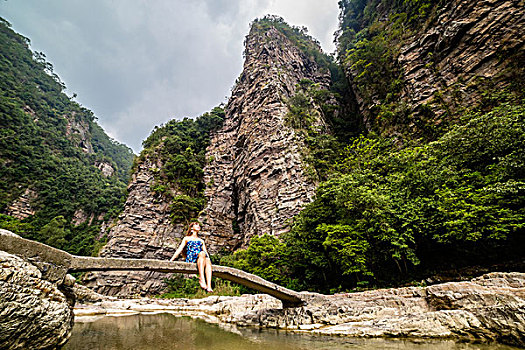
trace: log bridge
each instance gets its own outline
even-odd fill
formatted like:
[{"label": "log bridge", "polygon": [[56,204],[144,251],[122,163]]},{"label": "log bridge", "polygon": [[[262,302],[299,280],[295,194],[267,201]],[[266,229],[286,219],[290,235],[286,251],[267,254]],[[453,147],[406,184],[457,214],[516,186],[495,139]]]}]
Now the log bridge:
[{"label": "log bridge", "polygon": [[[151,259],[133,259],[77,256],[41,243],[26,239],[6,230],[0,230],[0,250],[18,256],[27,260],[37,267],[42,273],[42,278],[52,282],[60,284],[68,273],[90,271],[151,271],[167,273],[198,274],[196,264],[183,262]],[[296,307],[304,304],[301,294],[266,280],[258,276],[230,267],[213,265],[213,276],[234,282],[272,296],[282,301],[284,307]]]}]

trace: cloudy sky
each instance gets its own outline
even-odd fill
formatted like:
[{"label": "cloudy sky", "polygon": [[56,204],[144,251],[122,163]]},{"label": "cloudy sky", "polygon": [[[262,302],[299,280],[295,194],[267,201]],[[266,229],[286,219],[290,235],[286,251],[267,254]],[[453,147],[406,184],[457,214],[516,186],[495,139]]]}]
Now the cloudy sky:
[{"label": "cloudy sky", "polygon": [[78,102],[93,111],[108,134],[131,147],[137,154],[141,149],[141,144],[154,127],[175,118],[195,117],[226,101],[234,82],[242,68],[243,40],[253,19],[270,13],[281,16],[290,24],[307,27],[310,34],[320,41],[324,50],[329,53],[334,51],[333,34],[338,27],[338,0],[90,0],[0,0],[0,15],[10,22],[14,30],[29,38],[33,50],[42,51],[54,66],[54,70],[66,84],[69,94],[76,93]]}]

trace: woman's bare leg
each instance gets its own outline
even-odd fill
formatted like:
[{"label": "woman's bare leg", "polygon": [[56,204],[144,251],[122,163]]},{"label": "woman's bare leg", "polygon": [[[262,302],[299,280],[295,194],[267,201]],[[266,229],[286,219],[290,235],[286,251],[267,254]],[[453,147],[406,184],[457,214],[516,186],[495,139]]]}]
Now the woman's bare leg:
[{"label": "woman's bare leg", "polygon": [[213,291],[211,287],[212,275],[212,264],[210,259],[206,257],[205,262],[206,260],[205,266],[205,270],[207,286],[207,290],[209,291]]},{"label": "woman's bare leg", "polygon": [[197,264],[199,275],[199,283],[202,289],[207,289],[207,287],[205,277],[206,256],[204,252],[200,252],[198,257]]}]

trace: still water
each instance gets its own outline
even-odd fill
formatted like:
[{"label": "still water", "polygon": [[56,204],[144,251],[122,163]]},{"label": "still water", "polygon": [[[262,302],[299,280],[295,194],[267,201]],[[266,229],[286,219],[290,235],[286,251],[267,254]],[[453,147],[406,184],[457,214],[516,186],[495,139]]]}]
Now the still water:
[{"label": "still water", "polygon": [[362,339],[295,334],[281,331],[245,329],[227,331],[224,327],[185,317],[177,317],[167,314],[158,314],[154,315],[140,315],[117,317],[105,317],[89,323],[75,323],[71,338],[64,349],[71,350],[154,350],[294,350],[378,349],[415,350],[431,349],[440,350],[464,349],[489,350],[510,350],[515,348],[502,345],[493,345],[458,343],[451,341],[438,341],[428,340],[422,341],[371,339]]}]

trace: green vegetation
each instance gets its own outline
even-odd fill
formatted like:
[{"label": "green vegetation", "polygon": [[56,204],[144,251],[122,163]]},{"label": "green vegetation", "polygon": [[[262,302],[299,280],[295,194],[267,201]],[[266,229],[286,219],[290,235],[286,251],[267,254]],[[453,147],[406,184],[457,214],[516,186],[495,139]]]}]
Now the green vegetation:
[{"label": "green vegetation", "polygon": [[394,285],[416,279],[436,271],[481,263],[488,264],[521,257],[523,253],[525,216],[525,103],[515,105],[504,102],[489,113],[473,112],[467,116],[468,124],[456,126],[436,141],[425,145],[411,145],[399,150],[387,139],[371,135],[358,137],[343,151],[343,160],[337,164],[338,171],[319,186],[315,200],[296,217],[291,232],[283,237],[283,242],[267,237],[253,239],[249,248],[220,261],[259,275],[292,288],[329,292],[353,289],[357,287]]},{"label": "green vegetation", "polygon": [[203,169],[206,162],[205,153],[210,141],[210,132],[220,127],[224,118],[224,111],[222,107],[216,107],[211,111],[195,119],[185,118],[181,121],[173,120],[160,127],[156,127],[149,137],[143,143],[144,149],[137,160],[137,164],[148,159],[159,159],[162,165],[155,175],[155,184],[151,189],[171,202],[172,218],[173,223],[188,223],[196,218],[205,205],[204,193],[205,185],[203,179]]},{"label": "green vegetation", "polygon": [[[443,122],[439,127],[415,118],[412,111],[398,98],[403,87],[402,70],[396,63],[400,48],[408,37],[430,23],[441,3],[428,0],[341,0],[341,27],[338,38],[338,59],[355,77],[353,83],[364,103],[371,107],[371,124],[419,123],[426,134],[421,140],[400,132],[393,141],[378,125],[370,125],[377,133],[365,133],[359,128],[361,118],[348,103],[352,98],[342,70],[331,57],[320,53],[318,43],[301,28],[290,26],[280,17],[268,16],[253,22],[252,31],[263,31],[275,27],[323,68],[333,73],[329,91],[303,79],[287,102],[289,110],[285,121],[304,141],[307,149],[303,155],[310,167],[310,174],[320,182],[315,199],[294,218],[291,231],[277,238],[266,235],[253,238],[248,248],[227,256],[213,257],[214,262],[238,268],[293,289],[328,293],[409,283],[443,270],[523,258],[525,214],[525,105],[523,98],[523,70],[505,73],[514,80],[507,90],[495,87],[481,78],[472,83],[482,97],[476,106],[456,106],[453,122]],[[94,239],[99,233],[98,216],[105,213],[105,220],[115,217],[121,207],[131,152],[108,138],[94,121],[92,113],[69,99],[63,92],[64,87],[42,55],[30,53],[26,39],[12,32],[4,22],[0,36],[2,48],[0,79],[0,123],[9,126],[0,130],[0,211],[5,212],[8,205],[29,187],[38,193],[35,215],[23,221],[0,214],[0,227],[78,254],[94,254],[104,242]],[[135,168],[142,162],[155,163],[153,191],[171,203],[173,223],[187,223],[197,217],[205,205],[203,171],[210,132],[220,127],[225,116],[221,106],[195,119],[174,120],[155,129],[144,143],[144,150],[135,161]],[[163,297],[204,297],[195,279],[175,278],[167,281],[170,290]],[[87,144],[76,135],[66,136],[69,123],[87,124],[93,153],[87,154],[80,149]],[[94,216],[94,222],[73,226],[70,219],[78,208]],[[242,287],[216,282],[216,294],[236,295],[245,291]],[[111,163],[117,175],[105,179],[92,164],[104,161]],[[432,115],[432,105],[421,106],[420,116]],[[316,123],[322,114],[328,126]],[[440,92],[435,92],[435,101],[444,100]]]},{"label": "green vegetation", "polygon": [[174,298],[201,298],[212,295],[221,296],[238,296],[241,294],[239,286],[228,281],[217,279],[212,279],[212,287],[214,291],[213,293],[208,293],[201,288],[197,277],[187,278],[179,275],[165,280],[167,287],[167,291],[159,296],[159,298],[167,299]]},{"label": "green vegetation", "polygon": [[385,118],[389,121],[393,119],[395,115],[407,113],[397,99],[403,85],[402,68],[397,65],[397,60],[400,48],[406,39],[412,37],[428,18],[439,2],[433,2],[429,0],[343,0],[338,3],[341,9],[340,28],[338,35],[338,59],[352,71],[354,85],[366,104],[372,108],[372,113],[376,115],[378,119]]},{"label": "green vegetation", "polygon": [[327,90],[319,88],[318,85],[307,79],[303,79],[296,87],[296,93],[287,102],[289,111],[285,117],[285,123],[294,129],[297,135],[304,140],[306,148],[302,153],[303,158],[309,166],[307,172],[313,180],[325,179],[332,170],[334,161],[338,155],[336,150],[341,148],[341,143],[330,132],[326,126],[320,122],[326,120],[333,120],[334,113],[338,107],[333,93]]},{"label": "green vegetation", "polygon": [[[352,73],[354,85],[378,123],[419,123],[426,133],[427,138],[416,140],[409,134],[399,135],[395,141],[380,133],[385,129],[372,125],[379,135],[362,133],[353,117],[339,111],[332,113],[329,101],[335,97],[340,105],[342,100],[334,91],[323,91],[310,81],[301,81],[294,96],[288,100],[289,111],[285,121],[303,137],[308,148],[305,158],[315,170],[321,181],[314,201],[308,205],[294,218],[291,231],[278,238],[263,236],[253,238],[248,248],[221,258],[221,264],[236,267],[296,290],[307,290],[329,293],[412,283],[440,271],[476,265],[489,265],[523,258],[525,214],[525,105],[519,71],[506,73],[513,79],[508,90],[497,90],[482,78],[477,82],[482,98],[476,106],[456,106],[453,124],[425,125],[423,120],[410,119],[412,111],[397,98],[403,86],[401,70],[396,64],[400,48],[404,41],[431,21],[440,3],[428,1],[390,0],[342,0],[341,5],[341,30],[339,34],[339,59]],[[331,126],[345,131],[328,136],[315,122],[322,113]],[[432,114],[431,106],[423,106],[422,112]],[[321,143],[324,136],[331,137],[329,142]],[[333,123],[339,117],[340,124]]]},{"label": "green vegetation", "polygon": [[[35,215],[21,221],[5,215],[0,216],[0,227],[10,229],[26,237],[47,243],[77,254],[91,255],[99,244],[95,238],[100,231],[101,215],[106,221],[116,217],[122,207],[133,154],[129,148],[108,137],[96,122],[93,113],[70,99],[64,92],[65,86],[53,72],[51,64],[45,61],[44,54],[31,52],[28,39],[12,31],[8,22],[0,19],[0,125],[0,195],[0,212],[6,213],[9,205],[23,194],[29,188],[37,194],[31,205],[35,211]],[[94,216],[92,221],[76,226],[71,223],[73,214],[80,209],[89,216]],[[107,163],[116,170],[113,176],[105,177],[95,165],[103,162]],[[82,129],[84,134],[80,133],[75,129]]]}]

